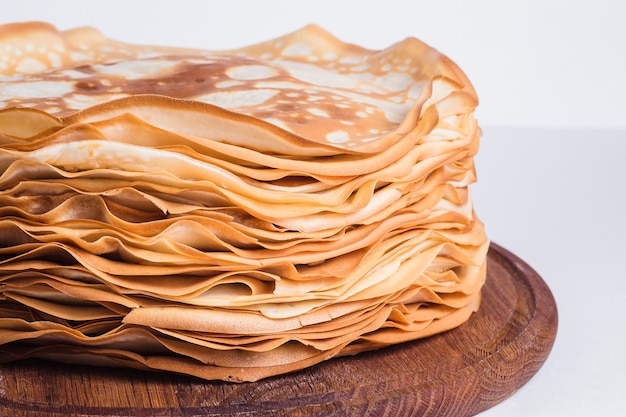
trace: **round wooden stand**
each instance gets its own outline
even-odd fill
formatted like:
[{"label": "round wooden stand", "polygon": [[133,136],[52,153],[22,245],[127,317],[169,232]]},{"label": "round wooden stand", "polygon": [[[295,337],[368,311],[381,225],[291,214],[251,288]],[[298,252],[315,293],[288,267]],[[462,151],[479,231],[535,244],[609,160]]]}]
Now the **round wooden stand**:
[{"label": "round wooden stand", "polygon": [[0,415],[23,416],[214,416],[221,415],[244,416],[438,416],[459,417],[472,416],[506,399],[529,380],[545,361],[555,340],[557,327],[557,308],[552,294],[542,279],[522,259],[493,243],[488,256],[488,275],[480,310],[458,328],[436,336],[350,357],[336,358],[296,373],[267,379],[259,382],[238,384],[206,381],[176,375],[119,369],[74,366],[31,360],[0,366]]}]

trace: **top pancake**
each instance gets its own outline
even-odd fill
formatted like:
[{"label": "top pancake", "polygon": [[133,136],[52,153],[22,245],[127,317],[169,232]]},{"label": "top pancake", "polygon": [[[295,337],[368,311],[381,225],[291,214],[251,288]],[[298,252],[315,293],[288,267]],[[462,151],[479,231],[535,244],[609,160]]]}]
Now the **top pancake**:
[{"label": "top pancake", "polygon": [[[311,148],[306,153],[324,155],[340,152],[359,153],[379,152],[416,127],[429,108],[436,107],[439,119],[465,113],[476,105],[475,93],[463,73],[447,58],[418,40],[410,38],[381,51],[375,51],[344,43],[314,25],[276,39],[236,50],[222,51],[204,51],[167,47],[133,45],[108,39],[95,29],[85,27],[62,32],[47,23],[31,22],[0,27],[0,43],[4,49],[0,62],[0,106],[39,109],[61,120],[80,121],[97,118],[104,112],[136,113],[136,107],[157,107],[166,112],[180,107],[179,99],[194,102],[194,112],[222,114],[232,112],[226,118],[253,118],[245,122],[267,129],[269,123],[298,148]],[[175,99],[155,101],[153,95]]]}]

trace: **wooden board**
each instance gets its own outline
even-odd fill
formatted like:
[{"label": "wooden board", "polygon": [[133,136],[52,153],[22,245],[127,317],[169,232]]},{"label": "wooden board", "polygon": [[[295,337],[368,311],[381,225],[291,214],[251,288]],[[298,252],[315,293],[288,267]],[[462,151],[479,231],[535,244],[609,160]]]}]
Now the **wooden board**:
[{"label": "wooden board", "polygon": [[482,308],[460,327],[433,337],[351,357],[337,358],[299,372],[252,383],[239,384],[204,381],[184,376],[128,370],[65,365],[31,360],[0,366],[0,415],[23,416],[213,416],[218,415],[257,416],[306,416],[319,415],[348,416],[472,416],[506,399],[531,378],[546,360],[556,336],[557,310],[553,296],[543,280],[520,258],[493,243],[488,256],[488,277],[484,288]]}]

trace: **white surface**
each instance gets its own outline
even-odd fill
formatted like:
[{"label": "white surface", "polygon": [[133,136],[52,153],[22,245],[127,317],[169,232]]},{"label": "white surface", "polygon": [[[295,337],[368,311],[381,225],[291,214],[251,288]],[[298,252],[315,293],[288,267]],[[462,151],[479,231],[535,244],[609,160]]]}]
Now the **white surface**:
[{"label": "white surface", "polygon": [[554,294],[559,312],[559,329],[552,353],[538,374],[516,394],[490,410],[481,413],[480,417],[626,416],[626,360],[624,355],[626,307],[626,275],[624,264],[626,257],[626,163],[626,130],[528,129],[485,128],[477,163],[478,181],[474,187],[474,201],[478,215],[485,223],[491,239],[521,257],[541,275]]},{"label": "white surface", "polygon": [[341,39],[374,49],[384,48],[409,36],[418,37],[452,58],[469,76],[479,93],[481,105],[478,115],[485,125],[552,127],[603,127],[626,128],[625,106],[622,99],[626,94],[626,25],[622,24],[626,13],[626,2],[619,0],[481,0],[405,1],[391,0],[231,0],[209,1],[187,0],[32,0],[4,1],[0,17],[0,23],[28,20],[46,20],[63,29],[86,25],[96,26],[110,37],[136,43],[152,43],[218,49],[240,46],[276,37],[311,23],[320,24]]}]

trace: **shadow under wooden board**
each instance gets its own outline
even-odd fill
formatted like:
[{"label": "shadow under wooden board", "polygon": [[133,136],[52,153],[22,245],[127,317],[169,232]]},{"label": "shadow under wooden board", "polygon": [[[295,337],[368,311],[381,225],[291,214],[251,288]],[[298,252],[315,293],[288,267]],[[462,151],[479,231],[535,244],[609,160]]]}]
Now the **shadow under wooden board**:
[{"label": "shadow under wooden board", "polygon": [[244,416],[436,416],[462,417],[472,416],[506,399],[535,375],[550,353],[557,332],[557,308],[550,290],[538,274],[520,258],[493,243],[488,254],[488,275],[481,307],[468,321],[456,329],[428,338],[354,356],[333,359],[299,372],[250,383],[211,382],[177,375],[121,369],[66,365],[42,361],[28,360],[0,366],[0,415],[23,416],[211,416],[223,415]]}]

